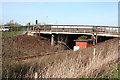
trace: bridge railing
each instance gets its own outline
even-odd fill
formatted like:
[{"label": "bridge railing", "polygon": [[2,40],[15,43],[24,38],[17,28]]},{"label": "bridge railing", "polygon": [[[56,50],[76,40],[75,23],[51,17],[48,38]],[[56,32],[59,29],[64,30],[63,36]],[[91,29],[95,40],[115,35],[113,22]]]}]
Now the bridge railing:
[{"label": "bridge railing", "polygon": [[120,33],[120,27],[97,27],[97,31],[99,32],[112,33]]},{"label": "bridge railing", "polygon": [[58,32],[74,32],[75,33],[79,32],[88,33],[86,32],[91,33],[92,32],[105,33],[120,33],[119,30],[120,32],[120,27],[100,27],[102,26],[98,27],[92,27],[94,26],[89,27],[85,27],[79,26],[75,27],[71,26],[73,27],[68,26],[70,27],[66,26],[68,27],[64,26],[56,26],[52,27],[54,26],[49,27],[43,26],[45,27],[36,27],[36,29],[34,30],[45,31]]},{"label": "bridge railing", "polygon": [[89,28],[53,28],[50,30],[58,32],[60,31],[61,32],[91,32],[93,30]]}]

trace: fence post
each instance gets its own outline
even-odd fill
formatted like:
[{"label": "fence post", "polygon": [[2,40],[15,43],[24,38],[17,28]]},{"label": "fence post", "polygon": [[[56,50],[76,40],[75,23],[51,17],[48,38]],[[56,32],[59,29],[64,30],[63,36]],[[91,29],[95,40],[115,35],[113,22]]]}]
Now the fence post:
[{"label": "fence post", "polygon": [[95,55],[96,48],[94,48],[93,55],[95,59],[95,57],[96,53]]},{"label": "fence post", "polygon": [[44,27],[44,32],[45,30],[45,25]]},{"label": "fence post", "polygon": [[64,31],[64,25],[63,27],[63,33]]},{"label": "fence post", "polygon": [[37,80],[38,76],[38,74],[39,73],[35,72],[35,77],[34,75],[35,80]]}]

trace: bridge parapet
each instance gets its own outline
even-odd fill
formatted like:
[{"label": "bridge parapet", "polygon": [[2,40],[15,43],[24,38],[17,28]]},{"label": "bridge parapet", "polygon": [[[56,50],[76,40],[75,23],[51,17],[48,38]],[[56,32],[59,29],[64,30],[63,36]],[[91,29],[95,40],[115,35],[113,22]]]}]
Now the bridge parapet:
[{"label": "bridge parapet", "polygon": [[79,25],[81,26],[77,25],[43,25],[38,27],[34,26],[35,27],[35,31],[36,30],[47,32],[66,32],[79,33],[77,32],[81,33],[79,32],[86,33],[90,33],[94,32],[101,33],[109,33],[120,34],[120,27],[115,27],[101,26],[85,26]]}]

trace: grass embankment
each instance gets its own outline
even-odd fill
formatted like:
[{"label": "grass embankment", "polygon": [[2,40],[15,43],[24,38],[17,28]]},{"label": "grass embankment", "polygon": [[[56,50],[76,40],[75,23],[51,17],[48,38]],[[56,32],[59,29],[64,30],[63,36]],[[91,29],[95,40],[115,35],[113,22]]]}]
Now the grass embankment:
[{"label": "grass embankment", "polygon": [[2,32],[2,37],[6,37],[19,35],[24,31],[15,31],[13,32]]},{"label": "grass embankment", "polygon": [[32,30],[33,28],[33,26],[27,27],[29,26],[23,26],[19,27],[9,27],[9,30],[20,31],[28,30],[26,29],[31,27]]}]

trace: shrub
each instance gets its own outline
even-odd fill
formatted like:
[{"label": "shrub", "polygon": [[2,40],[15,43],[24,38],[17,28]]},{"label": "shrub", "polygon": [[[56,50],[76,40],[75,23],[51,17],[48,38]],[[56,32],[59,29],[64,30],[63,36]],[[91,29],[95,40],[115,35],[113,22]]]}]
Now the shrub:
[{"label": "shrub", "polygon": [[78,39],[88,39],[88,36],[83,36],[85,35],[78,37]]}]

